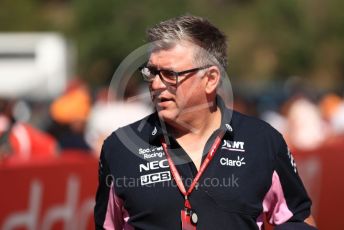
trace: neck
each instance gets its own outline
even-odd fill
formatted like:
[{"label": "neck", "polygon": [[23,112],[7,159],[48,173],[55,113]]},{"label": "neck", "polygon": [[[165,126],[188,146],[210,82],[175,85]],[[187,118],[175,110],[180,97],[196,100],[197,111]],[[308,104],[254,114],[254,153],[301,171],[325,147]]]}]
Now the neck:
[{"label": "neck", "polygon": [[202,137],[211,135],[211,133],[220,127],[221,119],[221,113],[219,108],[215,105],[210,108],[207,108],[203,110],[199,110],[194,113],[187,114],[189,115],[183,119],[179,119],[171,125],[172,131],[174,135],[177,139],[181,137],[186,136]]},{"label": "neck", "polygon": [[204,150],[204,147],[207,141],[214,131],[220,127],[221,121],[221,113],[219,108],[215,104],[213,110],[201,111],[197,111],[197,114],[193,114],[192,119],[188,120],[187,118],[182,121],[185,123],[178,122],[179,126],[175,125],[171,130],[176,140],[189,156],[198,170],[199,170],[202,160],[202,154]]}]

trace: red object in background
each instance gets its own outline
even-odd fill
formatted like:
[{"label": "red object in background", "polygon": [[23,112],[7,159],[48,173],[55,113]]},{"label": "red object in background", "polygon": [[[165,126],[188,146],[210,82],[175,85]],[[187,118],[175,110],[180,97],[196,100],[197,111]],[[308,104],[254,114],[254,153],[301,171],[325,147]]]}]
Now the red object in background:
[{"label": "red object in background", "polygon": [[93,214],[94,200],[97,184],[97,171],[98,165],[97,161],[94,157],[76,153],[65,153],[61,156],[53,159],[37,159],[33,161],[8,161],[0,164],[0,181],[1,185],[0,208],[0,229],[89,229],[93,229]]},{"label": "red object in background", "polygon": [[[39,159],[27,161],[7,161],[0,164],[0,182],[1,186],[0,207],[0,229],[5,230],[4,224],[13,225],[20,222],[26,226],[30,225],[32,229],[61,229],[65,226],[69,229],[94,229],[93,220],[93,207],[97,184],[97,172],[98,162],[94,157],[74,152],[66,153],[59,157],[50,159]],[[344,173],[344,141],[340,141],[335,145],[324,146],[318,150],[310,152],[294,152],[298,170],[313,201],[313,213],[319,229],[344,230],[344,222],[340,221],[344,213],[344,185],[341,177]],[[29,229],[20,227],[14,229]]]},{"label": "red object in background", "polygon": [[[344,174],[344,168],[343,164],[344,160],[344,136],[336,139],[316,150],[312,151],[294,151],[293,155],[296,161],[299,174],[313,202],[312,209],[312,214],[315,219],[318,229],[328,230],[340,230],[344,229],[344,223],[341,218],[344,216],[344,185],[342,177]],[[274,229],[269,224],[266,229],[269,230]]]},{"label": "red object in background", "polygon": [[55,139],[50,135],[39,130],[28,124],[22,123],[16,123],[13,128],[9,138],[12,145],[13,151],[13,157],[20,158],[41,157],[51,157],[57,154],[57,143]]},{"label": "red object in background", "polygon": [[319,229],[341,230],[344,229],[344,223],[342,219],[344,215],[344,184],[343,182],[344,168],[343,164],[344,160],[344,140],[342,137],[340,141],[322,146],[321,148],[315,151],[299,152],[295,155],[297,166],[302,179],[313,202],[313,215]]}]

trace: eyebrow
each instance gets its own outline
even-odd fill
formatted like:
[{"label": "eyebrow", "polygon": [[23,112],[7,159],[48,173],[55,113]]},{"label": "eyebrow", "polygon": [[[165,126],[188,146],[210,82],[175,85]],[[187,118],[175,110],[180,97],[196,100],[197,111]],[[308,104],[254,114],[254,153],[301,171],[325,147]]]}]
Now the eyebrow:
[{"label": "eyebrow", "polygon": [[171,68],[172,67],[162,68],[158,68],[156,65],[148,63],[146,66],[149,68],[153,68],[157,70],[164,70],[166,71],[177,72]]},{"label": "eyebrow", "polygon": [[150,67],[155,68],[159,70],[168,70],[175,71],[172,69],[175,69],[175,66],[171,65],[168,66],[164,68],[158,68],[158,66],[150,62],[150,60],[148,60],[145,65],[146,67]]},{"label": "eyebrow", "polygon": [[157,66],[149,63],[148,64],[147,62],[146,67],[150,68],[154,68],[157,69]]}]

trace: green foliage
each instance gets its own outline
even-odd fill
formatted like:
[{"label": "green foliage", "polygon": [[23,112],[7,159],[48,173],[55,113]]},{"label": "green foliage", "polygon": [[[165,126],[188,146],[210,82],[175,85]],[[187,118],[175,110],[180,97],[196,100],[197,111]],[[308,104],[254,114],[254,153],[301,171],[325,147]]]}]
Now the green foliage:
[{"label": "green foliage", "polygon": [[335,86],[337,80],[344,75],[344,15],[342,11],[344,7],[344,2],[340,0],[323,1],[319,0],[233,0],[229,1],[221,0],[170,0],[166,1],[148,0],[141,1],[125,0],[18,0],[1,0],[0,5],[0,31],[38,31],[53,30],[62,32],[76,45],[77,53],[78,73],[94,86],[107,83],[119,63],[132,51],[145,43],[145,32],[146,28],[165,19],[188,13],[206,17],[225,32],[229,38],[229,75],[235,79],[259,79],[272,80],[278,76],[283,78],[292,75],[298,75],[311,78],[319,72],[326,73],[334,78],[329,79]]},{"label": "green foliage", "polygon": [[158,1],[119,1],[113,0],[105,1],[89,0],[87,4],[81,0],[77,0],[73,2],[73,7],[77,16],[76,21],[75,36],[78,41],[80,68],[80,72],[90,80],[97,84],[103,82],[112,77],[112,74],[119,63],[125,57],[132,51],[145,43],[145,30],[147,26],[156,23],[162,19],[175,16],[184,12],[183,1],[165,1],[163,5]]}]

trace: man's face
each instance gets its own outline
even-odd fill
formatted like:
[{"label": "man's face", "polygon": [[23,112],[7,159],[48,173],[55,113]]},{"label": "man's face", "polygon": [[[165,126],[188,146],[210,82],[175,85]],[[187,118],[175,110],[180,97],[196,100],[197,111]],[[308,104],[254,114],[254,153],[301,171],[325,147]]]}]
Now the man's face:
[{"label": "man's face", "polygon": [[[206,106],[205,81],[203,77],[206,70],[202,70],[186,74],[178,77],[178,85],[174,86],[165,85],[157,75],[150,84],[150,91],[158,112],[159,117],[168,123],[171,122],[186,121],[193,118],[201,110],[198,108]],[[171,48],[154,51],[151,55],[149,60],[148,65],[158,69],[164,69],[171,70],[178,72],[200,67],[195,65],[194,60],[195,45],[188,42],[180,42]]]}]

